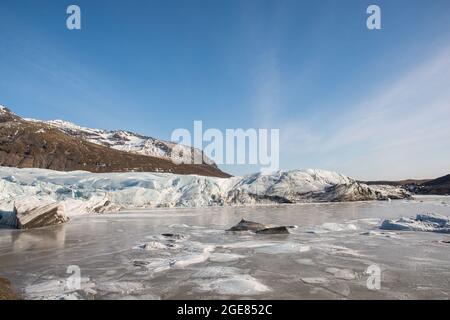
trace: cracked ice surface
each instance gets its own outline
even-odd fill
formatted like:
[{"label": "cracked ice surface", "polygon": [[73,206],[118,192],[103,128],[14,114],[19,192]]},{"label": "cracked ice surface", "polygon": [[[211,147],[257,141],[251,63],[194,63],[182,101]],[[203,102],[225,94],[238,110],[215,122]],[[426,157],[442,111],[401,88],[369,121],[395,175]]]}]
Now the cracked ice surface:
[{"label": "cracked ice surface", "polygon": [[[110,214],[81,216],[74,217],[70,224],[55,227],[25,231],[0,229],[0,269],[24,297],[30,299],[191,299],[204,298],[309,299],[313,298],[332,299],[380,299],[449,298],[450,292],[450,235],[425,232],[382,231],[378,228],[384,219],[397,219],[427,212],[433,212],[448,216],[450,197],[418,197],[417,200],[399,200],[388,202],[333,203],[267,206],[182,209],[149,209]],[[260,235],[246,232],[234,233],[224,231],[242,218],[267,224],[299,226],[287,235]],[[372,265],[378,265],[382,271],[381,290],[369,290],[366,285],[368,277],[365,270]],[[72,288],[67,284],[67,268],[72,265],[79,265],[81,274],[80,289]]]}]

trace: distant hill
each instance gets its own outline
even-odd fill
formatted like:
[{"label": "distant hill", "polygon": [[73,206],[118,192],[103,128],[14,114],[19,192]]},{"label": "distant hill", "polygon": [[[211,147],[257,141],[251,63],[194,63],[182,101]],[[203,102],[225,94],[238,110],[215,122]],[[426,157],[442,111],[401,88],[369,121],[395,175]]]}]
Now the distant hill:
[{"label": "distant hill", "polygon": [[441,186],[450,185],[450,174],[447,175],[433,180],[431,180],[426,182],[421,185],[423,186]]},{"label": "distant hill", "polygon": [[433,180],[431,179],[425,179],[419,180],[421,179],[406,179],[408,180],[390,181],[369,181],[363,182],[369,185],[386,185],[397,186],[410,185],[417,184],[415,185],[420,185],[427,182]]},{"label": "distant hill", "polygon": [[428,181],[420,185],[417,192],[421,194],[429,194],[446,195],[450,195],[450,174],[430,181]]},{"label": "distant hill", "polygon": [[[204,156],[202,164],[183,164],[177,165],[171,161],[172,150],[177,144],[124,131],[109,131],[79,127],[71,123],[62,121],[44,121],[22,118],[0,105],[0,166],[6,166],[24,168],[40,168],[64,171],[81,170],[93,172],[127,172],[131,171],[148,172],[165,172],[181,174],[193,174],[220,177],[227,177],[231,176],[220,170],[213,161]],[[186,151],[190,149],[192,154],[202,154],[201,150],[183,146]]]},{"label": "distant hill", "polygon": [[371,185],[382,185],[401,186],[408,190],[413,192],[417,194],[442,195],[450,195],[450,174],[434,179],[424,179],[420,180],[416,179],[411,179],[396,181],[368,181],[364,183]]}]

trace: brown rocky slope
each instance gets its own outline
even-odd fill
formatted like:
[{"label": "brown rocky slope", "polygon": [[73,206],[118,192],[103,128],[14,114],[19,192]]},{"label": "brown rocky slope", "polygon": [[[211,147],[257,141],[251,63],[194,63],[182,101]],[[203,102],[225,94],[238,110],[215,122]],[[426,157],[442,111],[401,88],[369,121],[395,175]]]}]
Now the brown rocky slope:
[{"label": "brown rocky slope", "polygon": [[176,165],[172,161],[151,156],[141,155],[113,149],[71,136],[52,126],[43,123],[24,120],[3,107],[0,113],[0,166],[7,166],[23,168],[42,168],[63,171],[83,170],[93,172],[127,172],[131,171],[148,172],[167,172],[179,174],[193,174],[220,177],[229,177],[229,175],[212,164],[184,164]]}]

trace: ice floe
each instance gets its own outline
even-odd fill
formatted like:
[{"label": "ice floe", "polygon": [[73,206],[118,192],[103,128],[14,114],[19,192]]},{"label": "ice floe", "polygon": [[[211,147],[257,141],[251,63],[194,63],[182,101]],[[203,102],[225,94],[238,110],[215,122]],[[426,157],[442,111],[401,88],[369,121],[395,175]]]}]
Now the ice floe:
[{"label": "ice floe", "polygon": [[178,249],[181,247],[179,245],[172,243],[163,243],[155,241],[151,241],[142,244],[136,245],[138,246],[133,247],[133,249],[138,250],[173,250]]},{"label": "ice floe", "polygon": [[[205,262],[210,258],[211,253],[217,248],[213,245],[202,244],[197,242],[188,242],[177,245],[175,252],[168,257],[154,257],[146,259],[135,259],[132,264],[137,267],[145,267],[150,273],[157,273],[166,271],[171,269],[184,268],[193,265]],[[165,253],[167,248],[167,244],[157,242],[153,245],[151,242],[138,245],[132,248],[138,250],[152,250],[158,253]]]},{"label": "ice floe", "polygon": [[246,256],[238,254],[228,253],[212,253],[209,258],[209,261],[214,262],[221,263],[237,261],[246,257]]},{"label": "ice floe", "polygon": [[72,286],[68,284],[67,279],[52,279],[46,280],[27,286],[24,291],[24,298],[38,300],[74,300],[85,299],[90,296],[93,296],[97,293],[95,289],[95,283],[88,278],[84,277],[80,279],[80,287]]},{"label": "ice floe", "polygon": [[209,267],[202,268],[198,271],[193,274],[192,277],[195,278],[213,278],[226,277],[233,276],[237,274],[241,274],[245,273],[245,270],[239,269],[240,268],[221,266],[212,266],[214,267],[209,266]]},{"label": "ice floe", "polygon": [[250,275],[246,274],[230,274],[226,276],[220,278],[202,279],[196,282],[197,286],[196,290],[203,292],[214,292],[218,294],[225,295],[250,296],[262,294],[272,291],[269,287],[262,283],[257,279]]},{"label": "ice floe", "polygon": [[380,227],[381,229],[388,230],[411,231],[420,231],[442,233],[450,233],[450,223],[448,217],[431,213],[426,214],[418,214],[415,219],[412,218],[402,217],[398,219],[391,219],[384,220]]},{"label": "ice floe", "polygon": [[314,261],[312,259],[306,258],[302,258],[300,259],[296,259],[295,261],[300,264],[304,265],[311,266],[315,265]]},{"label": "ice floe", "polygon": [[126,281],[108,281],[97,284],[96,289],[96,290],[101,291],[103,291],[109,293],[113,293],[128,294],[143,290],[144,289],[144,285],[140,282]]},{"label": "ice floe", "polygon": [[293,242],[287,242],[285,243],[280,243],[269,246],[262,247],[255,250],[257,252],[269,254],[291,253],[302,253],[307,252],[311,250],[311,248],[309,245],[305,245]]},{"label": "ice floe", "polygon": [[277,242],[259,241],[255,241],[249,240],[251,241],[243,241],[232,243],[228,243],[221,246],[222,248],[229,249],[251,249],[263,247],[272,246],[279,244]]},{"label": "ice floe", "polygon": [[352,231],[359,229],[358,228],[355,224],[349,223],[325,223],[319,226],[316,226],[306,231],[309,233],[313,233],[318,234],[333,232]]},{"label": "ice floe", "polygon": [[324,244],[320,243],[315,246],[315,250],[316,249],[320,250],[328,254],[335,255],[342,255],[347,256],[362,257],[363,255],[356,250],[351,249],[344,246],[339,245],[335,245],[323,243]]},{"label": "ice floe", "polygon": [[335,277],[336,278],[346,280],[352,280],[356,278],[356,272],[355,274],[352,270],[346,269],[342,269],[331,267],[329,269],[328,267],[325,271],[334,275]]}]

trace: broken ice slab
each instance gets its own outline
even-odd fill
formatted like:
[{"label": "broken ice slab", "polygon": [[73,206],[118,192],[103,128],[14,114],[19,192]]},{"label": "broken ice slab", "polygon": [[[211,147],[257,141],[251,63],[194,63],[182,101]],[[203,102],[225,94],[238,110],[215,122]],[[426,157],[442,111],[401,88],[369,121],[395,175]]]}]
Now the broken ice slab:
[{"label": "broken ice slab", "polygon": [[450,233],[450,227],[449,218],[445,216],[432,213],[427,213],[425,214],[418,214],[415,219],[412,218],[402,217],[398,219],[388,219],[383,221],[379,229],[389,230],[412,231],[436,232],[439,233]]},{"label": "broken ice slab", "polygon": [[20,201],[16,201],[12,214],[9,218],[9,226],[20,229],[30,229],[50,226],[62,224],[69,221],[69,219],[65,213],[65,208],[63,203],[33,198],[28,199],[23,199]]},{"label": "broken ice slab", "polygon": [[288,229],[292,228],[296,228],[296,226],[278,226],[266,225],[259,223],[242,219],[239,223],[227,230],[225,231],[249,231],[254,232],[260,234],[289,234],[289,230]]},{"label": "broken ice slab", "polygon": [[268,226],[256,222],[250,221],[248,221],[244,219],[242,219],[239,223],[227,230],[228,231],[251,231],[255,232],[258,230],[264,229],[268,227]]}]

